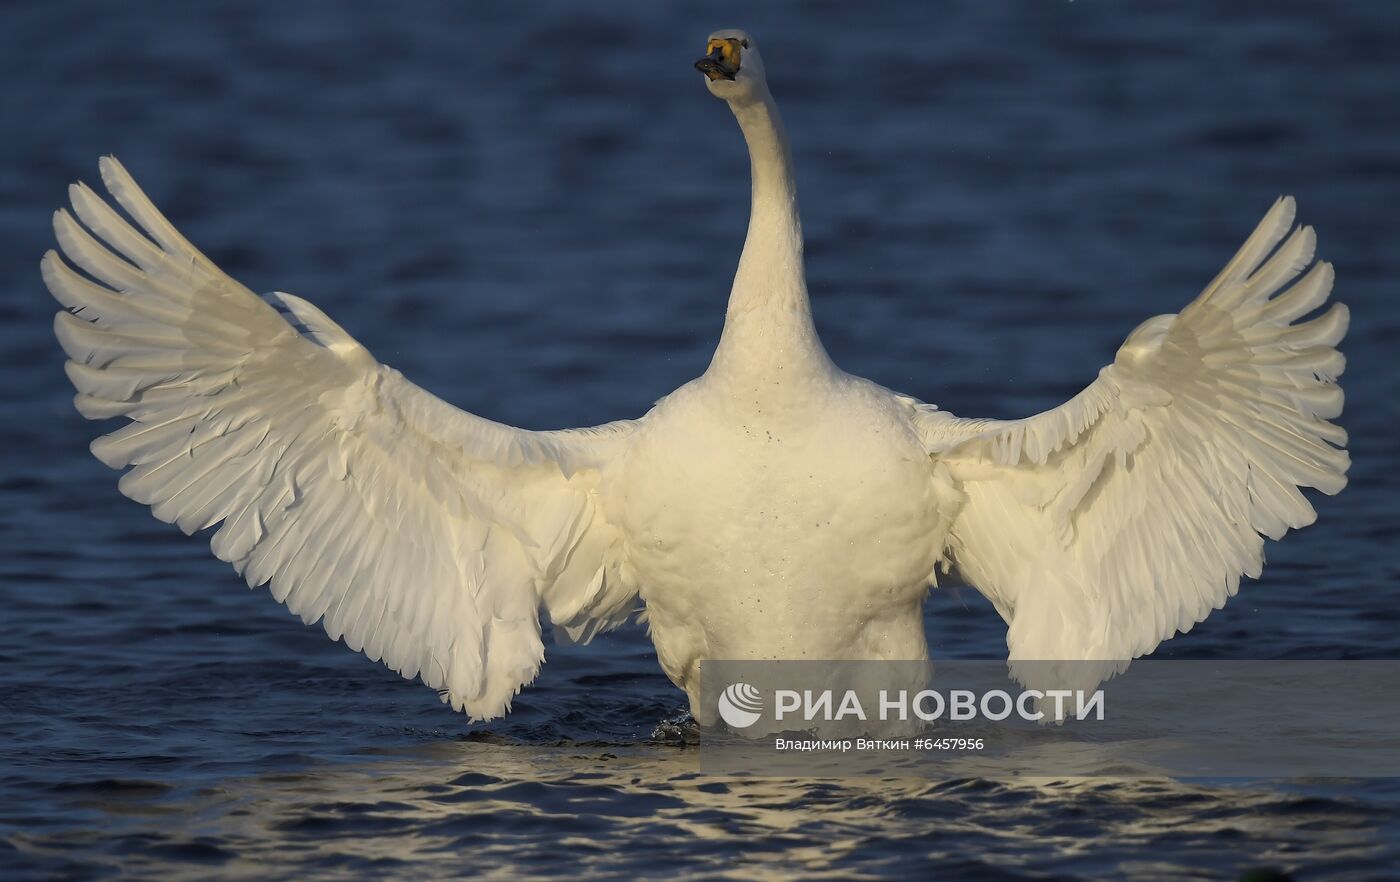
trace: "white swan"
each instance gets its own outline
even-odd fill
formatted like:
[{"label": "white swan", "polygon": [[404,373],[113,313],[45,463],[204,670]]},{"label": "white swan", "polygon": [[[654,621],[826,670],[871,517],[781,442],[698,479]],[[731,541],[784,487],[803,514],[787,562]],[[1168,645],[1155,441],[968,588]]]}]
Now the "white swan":
[{"label": "white swan", "polygon": [[623,622],[642,601],[661,665],[706,722],[715,712],[697,705],[697,663],[705,658],[926,659],[920,607],[936,569],[955,567],[1007,619],[1010,659],[1133,659],[1202,619],[1262,568],[1262,542],[1316,518],[1300,487],[1338,493],[1348,466],[1345,432],[1327,420],[1340,413],[1344,305],[1294,324],[1326,301],[1334,274],[1314,253],[1312,229],[1292,230],[1294,201],[1281,198],[1235,257],[1186,309],[1141,324],[1090,386],[1061,407],[1019,421],[964,420],[840,371],[824,352],[810,316],[790,155],[754,39],[740,31],[719,31],[696,66],[737,117],[752,156],[752,215],[720,342],[709,369],[637,419],[574,431],[524,432],[458,410],[409,383],[308,302],[280,292],[261,299],[219,270],[161,216],[115,158],[101,161],[102,181],[139,230],[81,183],[54,224],[67,263],[51,250],[41,263],[46,284],[64,307],[54,323],[83,416],[131,420],[91,446],[103,463],[128,470],[119,489],[188,533],[220,524],[212,551],[329,636],[439,690],[445,701],[476,718],[500,716],[543,659],[539,613],[582,641]]}]

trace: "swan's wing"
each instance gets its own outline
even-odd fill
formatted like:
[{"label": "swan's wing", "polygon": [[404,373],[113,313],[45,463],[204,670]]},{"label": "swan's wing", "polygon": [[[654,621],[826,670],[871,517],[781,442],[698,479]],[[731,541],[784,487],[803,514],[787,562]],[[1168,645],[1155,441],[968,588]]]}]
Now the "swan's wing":
[{"label": "swan's wing", "polygon": [[1344,430],[1328,421],[1342,412],[1343,392],[1334,382],[1345,362],[1336,348],[1348,325],[1347,308],[1339,303],[1309,321],[1296,321],[1324,304],[1332,287],[1333,269],[1325,261],[1312,264],[1316,238],[1308,226],[1291,232],[1295,203],[1281,198],[1234,258],[1200,296],[1177,315],[1157,316],[1136,329],[1094,383],[1061,407],[1018,421],[962,420],[928,408],[916,408],[916,421],[929,451],[967,496],[950,529],[948,553],[964,578],[991,599],[1008,623],[1011,658],[1128,660],[1150,651],[1177,631],[1187,631],[1236,592],[1241,574],[1258,577],[1263,563],[1262,535],[1275,539],[1316,519],[1314,510],[1298,488],[1311,487],[1333,495],[1343,488],[1349,461]]},{"label": "swan's wing", "polygon": [[139,231],[84,184],[69,191],[77,219],[62,209],[54,217],[61,251],[86,277],[50,251],[41,263],[46,284],[64,307],[54,322],[82,414],[92,419],[125,418],[131,422],[92,443],[93,452],[111,468],[133,467],[119,481],[121,491],[189,533],[220,524],[211,548],[255,586],[269,582],[273,596],[308,623],[323,620],[327,634],[410,678],[417,675],[459,710],[484,719],[506,712],[515,693],[535,676],[543,654],[538,616],[541,609],[581,640],[627,618],[636,593],[620,576],[617,530],[603,518],[597,499],[603,469],[626,443],[635,423],[623,422],[577,431],[527,433],[456,410],[380,363],[317,308],[288,294],[260,298],[219,270],[168,223],[115,159],[100,163],[107,190],[140,227]]}]

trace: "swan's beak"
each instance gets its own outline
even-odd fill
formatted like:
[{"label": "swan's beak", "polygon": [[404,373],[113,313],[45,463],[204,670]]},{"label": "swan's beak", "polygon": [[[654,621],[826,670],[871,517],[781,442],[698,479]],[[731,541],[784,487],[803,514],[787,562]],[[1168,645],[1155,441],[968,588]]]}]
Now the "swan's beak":
[{"label": "swan's beak", "polygon": [[740,66],[740,52],[737,39],[712,39],[707,46],[707,56],[695,62],[695,68],[703,73],[712,81],[720,79],[734,80]]}]

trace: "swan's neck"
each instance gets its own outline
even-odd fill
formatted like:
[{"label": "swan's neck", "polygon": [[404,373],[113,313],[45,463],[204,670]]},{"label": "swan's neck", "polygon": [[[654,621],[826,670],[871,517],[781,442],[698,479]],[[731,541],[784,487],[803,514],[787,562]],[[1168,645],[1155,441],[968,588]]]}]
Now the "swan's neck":
[{"label": "swan's neck", "polygon": [[788,371],[792,379],[829,370],[831,364],[816,334],[811,314],[803,263],[803,245],[791,156],[777,108],[765,89],[761,100],[731,105],[744,135],[751,157],[752,205],[748,231],[729,300],[724,329],[711,370],[771,375],[773,371]]}]

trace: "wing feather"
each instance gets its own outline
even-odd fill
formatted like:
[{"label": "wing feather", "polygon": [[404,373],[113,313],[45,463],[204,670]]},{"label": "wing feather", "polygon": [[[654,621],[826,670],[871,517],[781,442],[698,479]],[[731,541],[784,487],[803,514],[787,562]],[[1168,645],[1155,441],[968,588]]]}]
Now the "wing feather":
[{"label": "wing feather", "polygon": [[1294,202],[1286,197],[1276,203],[1244,245],[1199,297],[1178,314],[1153,318],[1134,331],[1096,381],[1065,405],[1021,421],[964,420],[922,405],[914,413],[926,447],[961,485],[967,500],[950,527],[949,556],[968,581],[990,597],[1009,625],[1008,642],[1013,664],[1035,659],[1108,661],[1108,673],[1203,619],[1236,592],[1241,576],[1259,577],[1263,563],[1263,540],[1312,523],[1317,515],[1301,488],[1336,494],[1346,485],[1346,432],[1329,421],[1342,413],[1343,394],[1336,382],[1346,363],[1336,348],[1349,324],[1345,305],[1335,304],[1313,319],[1298,321],[1324,305],[1335,281],[1331,264],[1315,262],[1316,238],[1311,227],[1292,230]]},{"label": "wing feather", "polygon": [[525,432],[456,410],[380,364],[329,317],[305,300],[279,293],[260,298],[225,274],[175,230],[114,158],[101,160],[103,183],[130,221],[84,183],[69,188],[72,211],[57,211],[53,225],[63,257],[51,250],[42,261],[43,278],[63,310],[54,325],[84,417],[130,421],[92,444],[94,454],[112,468],[128,468],[118,488],[188,533],[216,526],[210,548],[255,586],[264,584],[289,610],[407,677],[419,676],[456,708],[483,719],[504,713],[521,686],[533,679],[542,658],[540,609],[572,632],[589,634],[624,620],[637,600],[616,563],[620,534],[604,517],[595,497],[636,424],[627,422],[577,431]]}]

